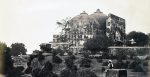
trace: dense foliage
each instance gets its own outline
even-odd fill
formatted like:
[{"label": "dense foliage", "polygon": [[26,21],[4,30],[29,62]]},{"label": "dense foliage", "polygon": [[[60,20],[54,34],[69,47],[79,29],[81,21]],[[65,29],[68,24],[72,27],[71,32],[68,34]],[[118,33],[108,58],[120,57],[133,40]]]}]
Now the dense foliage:
[{"label": "dense foliage", "polygon": [[4,72],[2,71],[3,69],[3,63],[2,65],[3,61],[3,54],[6,48],[7,47],[5,43],[0,42],[0,73]]},{"label": "dense foliage", "polygon": [[56,55],[53,55],[52,58],[52,62],[55,63],[59,64],[62,63],[62,59]]},{"label": "dense foliage", "polygon": [[26,49],[24,44],[22,43],[13,43],[11,46],[11,55],[15,56],[22,55],[20,54],[25,55],[26,55],[27,49]]},{"label": "dense foliage", "polygon": [[60,54],[61,56],[64,55],[65,51],[63,50],[59,47],[57,48],[52,50],[52,53],[55,54]]},{"label": "dense foliage", "polygon": [[[127,35],[127,43],[125,43],[129,46],[144,46],[148,44],[148,35],[145,34],[145,33],[133,31],[128,34]],[[133,43],[132,45],[130,40],[132,39],[135,41],[134,45]]]},{"label": "dense foliage", "polygon": [[91,61],[92,63],[91,59],[87,58],[83,58],[80,63],[80,67],[87,67],[85,68],[91,67]]},{"label": "dense foliage", "polygon": [[95,53],[99,51],[106,51],[109,45],[109,38],[108,40],[107,36],[103,35],[98,35],[100,36],[97,36],[91,39],[88,39],[87,42],[84,43],[84,48],[85,50],[89,50],[93,53]]},{"label": "dense foliage", "polygon": [[41,44],[40,45],[40,49],[44,52],[49,52],[47,53],[51,52],[52,48],[51,49],[51,44],[47,44],[43,43]]},{"label": "dense foliage", "polygon": [[[4,73],[6,75],[10,76],[13,69],[13,60],[11,59],[10,48],[8,47],[7,46],[5,43],[0,42],[0,62],[1,60],[0,65],[0,73]],[[2,72],[2,70],[3,70],[3,71]]]}]

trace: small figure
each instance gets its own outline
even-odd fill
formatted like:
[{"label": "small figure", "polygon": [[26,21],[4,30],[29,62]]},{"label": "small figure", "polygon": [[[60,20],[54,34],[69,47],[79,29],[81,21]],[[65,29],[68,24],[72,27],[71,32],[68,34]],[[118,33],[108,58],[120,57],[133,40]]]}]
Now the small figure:
[{"label": "small figure", "polygon": [[109,59],[108,64],[109,69],[113,69],[113,64],[111,60],[110,61]]}]

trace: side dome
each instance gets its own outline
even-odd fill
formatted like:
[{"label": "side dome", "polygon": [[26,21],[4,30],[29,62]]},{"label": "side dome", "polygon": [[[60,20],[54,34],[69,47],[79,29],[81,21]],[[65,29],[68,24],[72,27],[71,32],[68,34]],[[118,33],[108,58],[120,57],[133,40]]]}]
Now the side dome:
[{"label": "side dome", "polygon": [[106,15],[98,9],[97,10],[97,11],[90,15],[91,19],[95,20],[100,24],[96,26],[100,26],[98,27],[102,30],[105,30],[106,28],[106,19],[108,19],[108,16]]}]

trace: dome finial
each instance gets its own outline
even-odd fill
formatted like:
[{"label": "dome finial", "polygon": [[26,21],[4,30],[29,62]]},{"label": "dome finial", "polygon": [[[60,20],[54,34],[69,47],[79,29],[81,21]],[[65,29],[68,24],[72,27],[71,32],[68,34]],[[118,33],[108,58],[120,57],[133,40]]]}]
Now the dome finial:
[{"label": "dome finial", "polygon": [[84,10],[81,14],[87,14]]},{"label": "dome finial", "polygon": [[84,10],[82,13],[86,13]]},{"label": "dome finial", "polygon": [[97,9],[95,13],[103,13],[99,10],[101,9]]}]

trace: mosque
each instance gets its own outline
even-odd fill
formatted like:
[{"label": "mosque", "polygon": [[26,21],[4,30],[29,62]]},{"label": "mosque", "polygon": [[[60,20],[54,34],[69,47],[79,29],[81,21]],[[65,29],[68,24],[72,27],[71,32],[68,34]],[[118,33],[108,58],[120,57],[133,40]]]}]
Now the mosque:
[{"label": "mosque", "polygon": [[62,42],[60,39],[62,35],[58,34],[59,35],[53,35],[53,42],[49,42],[52,44],[52,48],[63,47],[68,47],[70,51],[74,51],[72,52],[77,53],[81,50],[82,50],[84,42],[88,39],[94,38],[97,35],[106,35],[107,37],[112,39],[114,43],[113,45],[116,46],[123,46],[125,42],[125,19],[124,19],[120,17],[110,13],[107,15],[102,12],[98,9],[93,14],[89,14],[84,11],[78,15],[74,17],[68,21],[68,26],[67,24],[66,30],[64,35],[67,40],[68,41]]}]

